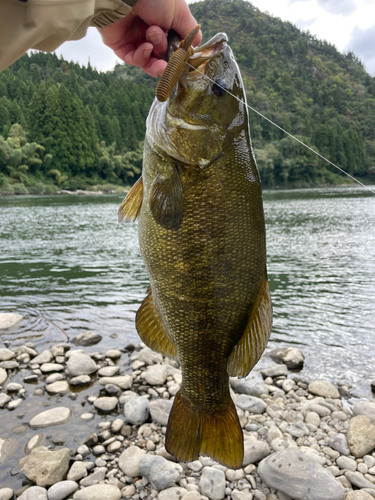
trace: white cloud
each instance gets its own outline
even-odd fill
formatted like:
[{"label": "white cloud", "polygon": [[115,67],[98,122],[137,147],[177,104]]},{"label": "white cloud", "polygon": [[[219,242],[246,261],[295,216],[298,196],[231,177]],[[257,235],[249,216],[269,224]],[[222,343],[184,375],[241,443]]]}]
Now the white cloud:
[{"label": "white cloud", "polygon": [[317,17],[307,20],[300,18],[295,22],[296,26],[302,30],[306,30],[312,26],[317,21]]},{"label": "white cloud", "polygon": [[375,53],[374,49],[375,45],[375,24],[366,29],[361,29],[357,26],[355,26],[351,34],[351,37],[345,49],[347,50],[352,50],[360,59],[364,61],[367,69],[370,73],[375,74]]},{"label": "white cloud", "polygon": [[[358,0],[317,0],[317,4],[330,14],[347,16],[356,11],[358,7]],[[301,2],[311,2],[311,0],[290,0],[289,3],[290,5],[294,3]]]}]

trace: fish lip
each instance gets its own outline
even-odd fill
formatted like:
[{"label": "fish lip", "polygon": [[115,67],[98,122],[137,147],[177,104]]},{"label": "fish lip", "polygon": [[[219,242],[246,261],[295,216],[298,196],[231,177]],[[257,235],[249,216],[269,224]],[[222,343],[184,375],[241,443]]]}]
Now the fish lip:
[{"label": "fish lip", "polygon": [[192,123],[186,121],[181,118],[174,115],[169,111],[167,111],[167,118],[171,120],[176,127],[179,127],[183,129],[195,131],[200,130],[205,130],[206,128],[205,126],[201,125],[196,125]]},{"label": "fish lip", "polygon": [[190,72],[196,70],[201,73],[204,72],[208,62],[220,54],[221,54],[227,45],[228,39],[227,35],[224,33],[218,33],[208,41],[195,49],[191,57],[189,58],[188,63],[190,66]]}]

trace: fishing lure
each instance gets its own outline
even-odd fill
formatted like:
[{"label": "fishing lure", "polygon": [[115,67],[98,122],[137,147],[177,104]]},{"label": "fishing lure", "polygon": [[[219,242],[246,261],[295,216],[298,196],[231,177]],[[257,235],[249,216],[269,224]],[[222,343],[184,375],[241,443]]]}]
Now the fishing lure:
[{"label": "fishing lure", "polygon": [[159,81],[156,92],[156,97],[161,103],[167,100],[178,81],[182,87],[186,89],[186,78],[189,68],[187,62],[194,52],[194,50],[191,46],[200,29],[200,25],[197,25],[179,45],[178,49],[172,54],[164,71]]}]

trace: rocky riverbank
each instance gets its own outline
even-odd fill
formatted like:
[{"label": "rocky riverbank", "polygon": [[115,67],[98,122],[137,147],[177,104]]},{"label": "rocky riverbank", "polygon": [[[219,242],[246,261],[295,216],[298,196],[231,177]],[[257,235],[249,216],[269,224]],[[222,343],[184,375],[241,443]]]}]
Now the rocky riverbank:
[{"label": "rocky riverbank", "polygon": [[[0,483],[0,500],[19,498],[23,500],[117,500],[121,498],[172,500],[281,500],[296,499],[319,500],[370,500],[375,497],[375,401],[359,401],[352,408],[347,404],[348,388],[320,380],[310,381],[302,380],[296,371],[303,363],[303,354],[296,348],[274,350],[268,353],[270,367],[252,373],[246,380],[231,379],[232,396],[235,401],[245,438],[245,453],[243,467],[233,471],[204,456],[191,463],[178,463],[165,451],[164,438],[169,411],[182,378],[178,362],[164,357],[143,346],[130,346],[122,350],[112,349],[104,353],[88,353],[88,345],[101,341],[99,335],[87,331],[74,341],[79,345],[60,344],[38,353],[30,343],[22,346],[0,348],[0,415],[3,423],[10,416],[21,420],[12,427],[13,439],[0,434],[0,465],[6,467],[16,440],[25,433],[30,435],[19,463],[19,469],[15,468]],[[83,422],[90,431],[74,445],[66,446],[67,437],[59,436],[59,429],[64,428],[74,435],[75,421]],[[19,488],[10,487],[8,479],[17,474]],[[28,403],[38,398],[39,404],[26,412]]]}]

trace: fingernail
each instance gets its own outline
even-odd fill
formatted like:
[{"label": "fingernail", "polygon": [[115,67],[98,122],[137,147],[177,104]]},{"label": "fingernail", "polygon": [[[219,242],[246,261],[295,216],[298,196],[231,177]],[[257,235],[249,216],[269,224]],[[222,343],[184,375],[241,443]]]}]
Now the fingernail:
[{"label": "fingernail", "polygon": [[160,44],[162,40],[162,36],[160,32],[158,31],[156,31],[149,34],[149,41],[155,45]]},{"label": "fingernail", "polygon": [[147,48],[145,49],[143,54],[145,58],[149,58],[150,55],[153,49],[151,48]]}]

